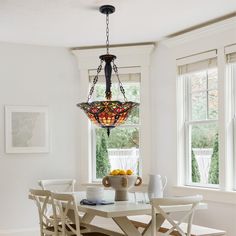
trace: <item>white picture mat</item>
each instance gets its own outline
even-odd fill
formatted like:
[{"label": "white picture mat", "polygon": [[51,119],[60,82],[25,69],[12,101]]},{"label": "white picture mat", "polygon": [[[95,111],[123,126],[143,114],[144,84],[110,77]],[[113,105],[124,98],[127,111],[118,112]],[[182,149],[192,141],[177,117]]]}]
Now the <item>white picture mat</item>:
[{"label": "white picture mat", "polygon": [[5,135],[6,153],[45,153],[49,152],[49,138],[48,115],[48,107],[44,106],[5,106]]}]

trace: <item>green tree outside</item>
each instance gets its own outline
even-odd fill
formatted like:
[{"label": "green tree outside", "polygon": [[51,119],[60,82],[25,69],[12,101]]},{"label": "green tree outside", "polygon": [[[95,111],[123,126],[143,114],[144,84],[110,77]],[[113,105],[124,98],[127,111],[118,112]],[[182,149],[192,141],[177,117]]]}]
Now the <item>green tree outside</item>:
[{"label": "green tree outside", "polygon": [[216,135],[214,144],[213,149],[213,153],[212,155],[210,168],[209,173],[209,183],[214,184],[219,184],[219,158],[218,141],[218,132]]},{"label": "green tree outside", "polygon": [[192,182],[196,183],[200,182],[200,174],[197,161],[196,160],[195,155],[192,149],[192,164],[191,162],[192,166]]},{"label": "green tree outside", "polygon": [[110,165],[108,157],[107,146],[106,137],[104,131],[101,135],[99,140],[97,140],[96,147],[96,176],[97,178],[101,178],[105,176],[109,173],[110,169]]}]

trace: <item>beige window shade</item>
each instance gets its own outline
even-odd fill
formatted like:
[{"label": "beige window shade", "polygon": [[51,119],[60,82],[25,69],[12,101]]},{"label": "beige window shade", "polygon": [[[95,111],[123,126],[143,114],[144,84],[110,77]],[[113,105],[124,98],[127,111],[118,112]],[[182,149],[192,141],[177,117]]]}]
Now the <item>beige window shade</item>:
[{"label": "beige window shade", "polygon": [[202,61],[189,64],[177,67],[180,75],[187,74],[200,71],[217,67],[217,59],[215,58],[211,58],[213,59],[210,59]]},{"label": "beige window shade", "polygon": [[235,44],[225,47],[225,52],[227,60],[227,63],[236,63],[236,44]]},{"label": "beige window shade", "polygon": [[217,60],[216,55],[217,57],[217,53],[216,49],[211,51],[198,54],[197,54],[183,58],[177,59],[176,61],[178,68],[178,72],[180,75],[187,74],[200,71],[217,67]]},{"label": "beige window shade", "polygon": [[227,63],[236,63],[236,51],[235,53],[231,53],[226,55],[227,59]]},{"label": "beige window shade", "polygon": [[226,46],[225,49],[225,54],[227,54],[236,53],[236,44],[234,44],[232,45]]}]

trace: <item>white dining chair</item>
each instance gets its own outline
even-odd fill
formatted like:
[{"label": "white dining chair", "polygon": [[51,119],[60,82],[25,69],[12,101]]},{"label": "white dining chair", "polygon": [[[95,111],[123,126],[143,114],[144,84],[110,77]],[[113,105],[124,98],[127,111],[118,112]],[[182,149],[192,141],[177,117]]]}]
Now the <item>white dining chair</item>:
[{"label": "white dining chair", "polygon": [[[82,236],[80,235],[89,236],[106,236],[108,235],[98,232],[87,232],[90,230],[85,227],[81,226],[80,221],[81,220],[77,206],[77,202],[74,195],[73,194],[65,193],[51,193],[51,194],[53,201],[53,205],[56,212],[56,215],[59,216],[62,226],[62,236],[72,235],[75,236]],[[73,218],[73,220],[74,224],[71,224],[71,218]],[[67,216],[70,215],[70,218]]]},{"label": "white dining chair", "polygon": [[55,192],[74,192],[75,188],[76,180],[74,179],[48,179],[44,180],[39,180],[38,185],[44,190],[49,190]]},{"label": "white dining chair", "polygon": [[51,192],[46,190],[29,189],[31,197],[35,202],[38,209],[40,232],[41,236],[45,236],[48,235],[53,236],[57,236],[62,235],[59,228],[59,224],[56,219],[55,215],[55,211],[53,211],[53,213],[54,217],[50,217],[48,213],[48,208],[53,209],[52,205]]},{"label": "white dining chair", "polygon": [[147,184],[143,184],[139,186],[134,186],[129,189],[128,192],[133,195],[133,199],[135,202],[139,202],[148,203],[149,201],[147,191],[148,186]]},{"label": "white dining chair", "polygon": [[[181,197],[165,198],[155,198],[151,199],[152,211],[152,235],[155,236],[157,235],[156,222],[157,218],[157,214],[161,215],[169,224],[170,225],[169,229],[165,232],[164,231],[163,236],[166,235],[170,235],[173,233],[178,234],[182,236],[191,236],[191,230],[194,213],[195,209],[202,199],[202,196],[198,195],[194,196]],[[180,220],[176,220],[171,216],[172,215],[167,213],[163,210],[163,206],[173,206],[175,205],[186,205],[186,210]],[[183,222],[187,222],[184,224],[187,228],[186,232],[182,227],[181,229],[181,225]]]}]

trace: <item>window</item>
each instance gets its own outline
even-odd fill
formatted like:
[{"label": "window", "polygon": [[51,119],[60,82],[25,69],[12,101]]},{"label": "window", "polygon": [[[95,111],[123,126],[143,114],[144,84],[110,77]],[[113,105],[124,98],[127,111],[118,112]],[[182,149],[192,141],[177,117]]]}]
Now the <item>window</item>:
[{"label": "window", "polygon": [[179,66],[179,73],[180,75],[178,79],[181,80],[183,95],[183,118],[184,142],[183,153],[184,153],[185,185],[191,185],[209,187],[218,187],[219,181],[219,153],[218,149],[219,143],[218,139],[219,135],[218,128],[218,74],[216,64],[216,58],[212,58],[193,63],[183,65]]},{"label": "window", "polygon": [[[107,135],[106,129],[102,129],[91,124],[92,150],[93,180],[95,181],[100,179],[114,169],[132,169],[137,174],[139,174],[140,168],[139,139],[140,133],[140,129],[139,106],[133,110],[128,119],[124,124],[111,130],[109,138]],[[136,102],[140,103],[140,73],[133,73],[128,74],[120,74],[120,78],[124,87],[127,99]],[[103,76],[100,76],[94,92],[94,100],[103,100],[105,93],[105,85]],[[117,79],[114,75],[112,78],[112,99],[123,101],[124,99],[119,89]],[[91,75],[90,80],[92,81],[93,77]]]},{"label": "window", "polygon": [[[139,148],[138,152],[139,158],[138,162],[139,168],[138,168],[140,176],[141,176],[145,182],[151,170],[151,161],[152,157],[151,152],[151,143],[150,139],[151,135],[151,117],[146,114],[150,114],[150,82],[149,75],[150,55],[154,48],[154,45],[149,43],[144,45],[112,47],[112,53],[119,58],[119,74],[122,78],[126,75],[126,81],[131,83],[130,78],[134,78],[134,74],[138,75],[139,80],[135,81],[140,84],[139,96],[140,94],[139,124],[132,125],[134,127],[138,127],[139,133]],[[81,183],[90,183],[97,180],[96,177],[96,131],[95,127],[91,127],[91,124],[87,117],[82,112],[78,112],[78,116],[79,122],[78,121],[79,132],[77,133],[78,153],[78,177]],[[88,94],[90,86],[89,84],[91,79],[96,73],[96,69],[98,65],[98,56],[105,52],[103,48],[96,48],[94,49],[77,49],[73,50],[73,53],[76,57],[78,61],[79,75],[79,91],[76,101],[84,101]],[[116,77],[111,82],[117,82]],[[111,134],[114,133],[116,129],[111,130]],[[106,82],[100,80],[100,77],[98,82]],[[104,73],[103,69],[100,74]]]}]

